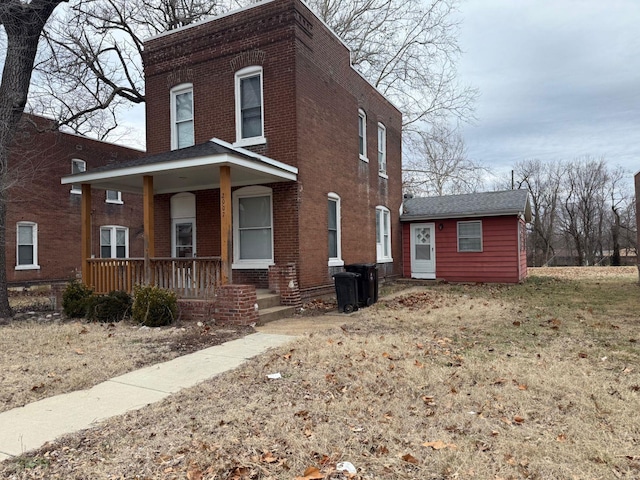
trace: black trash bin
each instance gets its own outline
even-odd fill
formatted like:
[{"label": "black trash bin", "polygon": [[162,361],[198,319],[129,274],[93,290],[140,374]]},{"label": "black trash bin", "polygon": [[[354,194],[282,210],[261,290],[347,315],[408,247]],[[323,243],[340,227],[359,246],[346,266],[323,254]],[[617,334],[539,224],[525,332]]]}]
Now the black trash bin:
[{"label": "black trash bin", "polygon": [[378,266],[373,262],[372,264],[351,264],[344,267],[347,272],[356,273],[360,275],[358,282],[358,302],[359,306],[369,306],[378,301]]},{"label": "black trash bin", "polygon": [[340,272],[333,275],[335,283],[338,306],[339,311],[346,313],[350,313],[358,309],[358,280],[361,274],[349,272]]}]

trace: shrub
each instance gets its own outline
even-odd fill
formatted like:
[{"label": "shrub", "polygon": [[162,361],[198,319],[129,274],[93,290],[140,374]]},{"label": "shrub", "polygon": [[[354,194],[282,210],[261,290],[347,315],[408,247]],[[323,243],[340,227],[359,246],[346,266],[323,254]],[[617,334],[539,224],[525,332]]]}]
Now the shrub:
[{"label": "shrub", "polygon": [[132,310],[132,317],[135,322],[143,324],[150,327],[162,326],[170,324],[175,318],[177,313],[177,298],[175,293],[167,290],[164,290],[154,286],[134,286],[134,300]]},{"label": "shrub", "polygon": [[123,291],[113,291],[106,295],[94,295],[88,300],[87,319],[90,321],[96,321],[105,323],[110,322],[118,322],[125,318],[130,313],[132,305],[132,297]]},{"label": "shrub", "polygon": [[63,311],[66,316],[73,318],[78,318],[86,316],[87,312],[88,304],[93,292],[83,284],[75,280],[74,280],[68,284],[63,293],[62,302]]}]

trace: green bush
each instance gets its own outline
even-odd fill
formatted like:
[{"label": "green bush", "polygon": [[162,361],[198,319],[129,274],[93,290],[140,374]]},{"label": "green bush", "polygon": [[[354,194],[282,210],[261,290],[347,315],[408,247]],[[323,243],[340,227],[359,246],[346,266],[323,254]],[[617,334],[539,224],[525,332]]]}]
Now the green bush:
[{"label": "green bush", "polygon": [[134,286],[134,300],[132,310],[132,317],[135,322],[143,324],[150,327],[163,326],[172,323],[177,314],[177,298],[175,293],[167,290],[164,290],[154,286]]},{"label": "green bush", "polygon": [[74,280],[68,284],[63,293],[62,302],[63,312],[67,317],[76,318],[85,317],[87,313],[88,303],[92,295],[93,291],[83,284],[75,280]]},{"label": "green bush", "polygon": [[94,295],[88,300],[87,320],[92,321],[96,321],[105,323],[112,322],[118,322],[124,319],[130,313],[132,305],[132,297],[123,291],[113,291],[106,295]]}]

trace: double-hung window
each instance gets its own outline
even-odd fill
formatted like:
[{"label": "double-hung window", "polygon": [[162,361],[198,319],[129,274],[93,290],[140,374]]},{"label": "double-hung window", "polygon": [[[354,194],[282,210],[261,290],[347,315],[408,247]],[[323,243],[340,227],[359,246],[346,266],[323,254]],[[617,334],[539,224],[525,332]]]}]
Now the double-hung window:
[{"label": "double-hung window", "polygon": [[379,205],[376,209],[376,242],[377,262],[393,262],[391,250],[391,232],[390,211],[385,207]]},{"label": "double-hung window", "polygon": [[482,220],[476,221],[461,221],[457,223],[457,229],[458,251],[461,252],[482,252]]},{"label": "double-hung window", "polygon": [[234,268],[256,268],[261,269],[273,264],[273,236],[272,191],[269,187],[255,186],[247,187],[236,190],[233,195],[234,233]]},{"label": "double-hung window", "polygon": [[387,170],[387,152],[386,131],[386,127],[382,123],[378,123],[378,171],[381,176],[386,176]]},{"label": "double-hung window", "polygon": [[[74,174],[81,173],[86,171],[86,163],[84,160],[76,159],[72,159],[71,169],[71,173]],[[77,184],[72,184],[71,189],[71,193],[78,194],[82,193],[81,185]]]},{"label": "double-hung window", "polygon": [[22,270],[39,269],[38,260],[37,224],[32,222],[17,222],[17,229],[16,270]]},{"label": "double-hung window", "polygon": [[366,113],[361,109],[359,109],[358,114],[358,127],[359,149],[359,158],[364,161],[368,162],[367,154],[366,137]]},{"label": "double-hung window", "polygon": [[241,146],[255,145],[265,143],[264,132],[263,81],[262,68],[257,66],[250,66],[242,69],[235,74],[235,82],[236,120],[236,145]]},{"label": "double-hung window", "polygon": [[101,258],[128,258],[128,228],[117,226],[104,226],[100,228],[100,248]]},{"label": "double-hung window", "polygon": [[340,197],[334,193],[329,193],[328,198],[328,247],[329,257],[328,266],[343,266],[344,262],[341,256],[341,212]]},{"label": "double-hung window", "polygon": [[190,84],[183,84],[175,87],[171,91],[171,146],[172,150],[188,147],[194,145],[194,107],[193,86]]}]

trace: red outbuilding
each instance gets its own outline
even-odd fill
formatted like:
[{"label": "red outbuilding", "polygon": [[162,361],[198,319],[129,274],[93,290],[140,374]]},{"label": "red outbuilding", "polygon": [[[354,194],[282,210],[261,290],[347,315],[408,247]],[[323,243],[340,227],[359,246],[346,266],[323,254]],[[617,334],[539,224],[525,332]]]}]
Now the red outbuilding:
[{"label": "red outbuilding", "polygon": [[409,278],[432,279],[455,282],[479,282],[518,283],[527,277],[526,250],[526,225],[531,219],[531,209],[528,192],[523,190],[504,191],[405,199],[401,216],[403,245],[404,276]]}]

